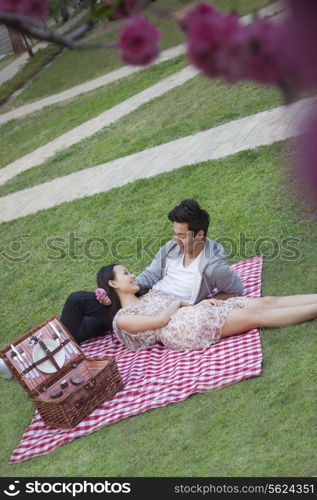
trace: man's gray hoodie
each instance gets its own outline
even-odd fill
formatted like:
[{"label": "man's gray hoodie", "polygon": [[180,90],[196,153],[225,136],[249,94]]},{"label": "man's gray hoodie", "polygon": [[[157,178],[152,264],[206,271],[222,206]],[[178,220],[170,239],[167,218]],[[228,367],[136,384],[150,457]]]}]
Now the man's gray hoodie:
[{"label": "man's gray hoodie", "polygon": [[[199,278],[194,285],[195,287],[193,295],[195,298],[195,304],[204,299],[215,289],[219,292],[242,295],[243,291],[243,286],[240,278],[234,270],[227,265],[224,249],[218,242],[206,238],[202,256],[199,261]],[[174,240],[170,240],[158,252],[152,262],[141,274],[137,276],[137,282],[140,287],[140,294],[145,293],[166,274],[169,264],[180,256],[181,251],[178,245]]]}]

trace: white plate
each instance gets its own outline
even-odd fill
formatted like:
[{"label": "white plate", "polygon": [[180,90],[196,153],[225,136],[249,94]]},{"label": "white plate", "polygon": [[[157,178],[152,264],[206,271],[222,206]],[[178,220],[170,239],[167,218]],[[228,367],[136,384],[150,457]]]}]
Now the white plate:
[{"label": "white plate", "polygon": [[[57,371],[57,370],[53,364],[49,359],[38,365],[37,364],[37,368],[41,371],[45,373],[53,373]],[[41,344],[36,344],[33,351],[33,361],[35,362],[41,359],[46,356],[44,349],[39,345]],[[63,348],[53,356],[56,362],[61,369],[65,361],[65,353]],[[51,351],[58,347],[59,343],[52,339],[44,339],[43,341],[47,348]]]}]

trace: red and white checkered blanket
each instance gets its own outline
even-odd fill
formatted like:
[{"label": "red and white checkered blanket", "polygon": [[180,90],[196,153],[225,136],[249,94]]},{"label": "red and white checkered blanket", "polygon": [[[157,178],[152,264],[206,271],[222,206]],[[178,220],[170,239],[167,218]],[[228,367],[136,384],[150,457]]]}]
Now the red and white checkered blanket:
[{"label": "red and white checkered blanket", "polygon": [[[110,335],[86,342],[82,347],[87,357],[115,357],[125,387],[113,397],[105,402],[73,429],[58,429],[46,426],[37,411],[30,425],[25,431],[19,444],[11,456],[10,464],[50,452],[60,445],[79,437],[90,433],[117,421],[156,407],[183,400],[195,392],[202,392],[220,388],[243,379],[261,375],[262,355],[259,330],[252,330],[246,333],[224,339],[218,343],[202,350],[176,351],[157,345],[150,349],[130,352]],[[261,286],[262,256],[260,256],[232,265],[240,276],[245,286],[245,296],[260,296]]]}]

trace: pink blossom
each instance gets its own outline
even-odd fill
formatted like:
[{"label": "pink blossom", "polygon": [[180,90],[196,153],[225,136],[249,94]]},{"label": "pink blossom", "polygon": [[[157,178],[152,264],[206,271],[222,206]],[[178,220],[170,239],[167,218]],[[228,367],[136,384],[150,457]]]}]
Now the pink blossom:
[{"label": "pink blossom", "polygon": [[223,15],[207,4],[200,4],[189,12],[184,19],[183,24],[184,24],[188,43],[188,53],[193,64],[203,71],[209,77],[221,75],[231,78],[236,71],[232,71],[232,64],[237,56],[231,57],[240,50],[241,33],[243,28],[236,16],[232,14],[228,15]]},{"label": "pink blossom", "polygon": [[20,0],[0,0],[0,12],[5,13],[17,13],[19,8],[20,5],[21,7],[22,1]]},{"label": "pink blossom", "polygon": [[279,56],[279,51],[281,42],[280,29],[279,25],[266,19],[261,19],[245,27],[244,31],[245,47],[241,61],[244,67],[244,77],[264,83],[273,83],[277,84],[283,80],[286,76],[285,74],[287,70],[283,62]]},{"label": "pink blossom", "polygon": [[192,9],[186,13],[185,17],[181,20],[181,24],[184,31],[189,31],[195,28],[197,24],[202,20],[209,16],[221,16],[217,9],[210,5],[206,3],[200,3]]},{"label": "pink blossom", "polygon": [[161,34],[154,25],[145,19],[140,17],[134,16],[127,20],[123,28],[120,33],[119,40],[117,45],[121,53],[122,58],[126,63],[136,65],[146,65],[153,61],[158,56],[158,44]]},{"label": "pink blossom", "polygon": [[117,6],[117,7],[113,12],[111,16],[111,20],[114,20],[123,18],[128,17],[139,8],[141,8],[139,0],[124,0],[120,2],[120,0],[104,0],[104,3],[109,6]]},{"label": "pink blossom", "polygon": [[286,23],[286,29],[284,29],[284,33],[283,43],[281,47],[281,53],[283,58],[287,60],[290,64],[296,64],[299,84],[302,89],[308,89],[315,88],[317,84],[317,4],[316,0],[307,0],[303,1],[295,0],[288,0],[290,11],[290,17]]},{"label": "pink blossom", "polygon": [[297,159],[296,166],[298,170],[298,176],[304,183],[307,199],[311,194],[315,201],[316,200],[317,188],[317,107],[315,104],[312,114],[307,118],[301,134],[297,139]]},{"label": "pink blossom", "polygon": [[101,298],[104,294],[105,296],[105,290],[102,288],[98,288],[95,290],[95,294],[97,298]]},{"label": "pink blossom", "polygon": [[0,0],[0,12],[20,14],[38,19],[42,19],[47,16],[49,4],[49,0]]}]

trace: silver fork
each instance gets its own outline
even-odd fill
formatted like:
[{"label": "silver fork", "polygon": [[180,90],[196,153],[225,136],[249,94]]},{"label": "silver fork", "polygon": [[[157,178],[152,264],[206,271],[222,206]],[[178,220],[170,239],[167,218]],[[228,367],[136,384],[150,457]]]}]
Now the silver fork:
[{"label": "silver fork", "polygon": [[[24,363],[27,368],[28,368],[31,366],[32,362],[28,357],[26,352],[22,349],[24,348],[20,348],[19,353],[22,357],[24,359]],[[33,369],[29,372],[32,379],[36,378],[39,376],[35,373],[39,373]]]},{"label": "silver fork", "polygon": [[[26,367],[25,366],[23,360],[23,359],[16,348],[12,343],[11,345],[12,357],[16,363],[19,368],[19,371],[22,372],[24,371]],[[23,376],[26,378],[30,378],[30,374],[29,373],[25,373]]]},{"label": "silver fork", "polygon": [[[52,338],[57,341],[60,343],[58,344],[62,344],[62,341],[60,337],[55,333]],[[64,350],[66,359],[71,358],[71,356],[68,351],[66,347],[66,346],[65,344],[65,348]]]}]

